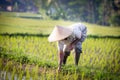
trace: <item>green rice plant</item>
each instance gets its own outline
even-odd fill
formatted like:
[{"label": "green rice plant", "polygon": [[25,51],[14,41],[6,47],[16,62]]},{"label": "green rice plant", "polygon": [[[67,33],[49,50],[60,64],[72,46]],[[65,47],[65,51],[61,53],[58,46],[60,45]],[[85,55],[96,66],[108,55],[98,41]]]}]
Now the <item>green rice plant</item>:
[{"label": "green rice plant", "polygon": [[33,79],[34,80],[40,79],[39,78],[38,76],[39,68],[37,64],[36,66],[34,66],[32,70],[31,75]]},{"label": "green rice plant", "polygon": [[[81,53],[80,59],[77,71],[75,73],[74,60],[74,52],[71,52],[70,56],[68,58],[67,63],[64,67],[63,65],[63,73],[59,74],[58,73],[55,77],[53,73],[57,73],[51,70],[57,70],[58,61],[57,63],[58,59],[57,48],[56,43],[50,43],[47,41],[47,37],[31,37],[33,36],[27,37],[28,36],[24,37],[18,36],[14,37],[4,36],[0,36],[0,46],[4,49],[1,54],[3,56],[0,56],[3,60],[3,58],[8,60],[5,61],[7,62],[5,66],[2,70],[12,71],[13,73],[13,69],[11,69],[15,63],[17,63],[19,64],[15,66],[16,70],[15,72],[22,76],[23,76],[24,72],[23,74],[22,69],[23,64],[29,65],[33,65],[32,67],[32,71],[28,69],[26,69],[26,74],[28,78],[32,77],[33,80],[40,79],[40,78],[45,79],[88,79],[106,79],[105,76],[109,78],[109,79],[113,78],[114,79],[117,74],[120,74],[120,64],[119,66],[120,59],[120,54],[119,56],[120,49],[119,44],[119,39],[107,38],[99,38],[93,39],[95,38],[90,38],[86,39],[82,46],[83,50],[82,49],[83,53]],[[38,69],[41,67],[42,67],[42,69]],[[109,75],[104,75],[104,74],[108,74]]]},{"label": "green rice plant", "polygon": [[2,69],[2,58],[0,58],[0,72]]},{"label": "green rice plant", "polygon": [[24,72],[25,71],[20,71],[18,76],[18,80],[22,80]]},{"label": "green rice plant", "polygon": [[81,76],[82,79],[80,80],[84,80],[84,76],[85,74],[86,73],[82,72],[82,78]]},{"label": "green rice plant", "polygon": [[73,75],[73,79],[76,80],[80,79],[79,78],[79,74],[75,72]]},{"label": "green rice plant", "polygon": [[[12,61],[8,61],[6,64],[6,65],[3,69],[3,71],[7,71],[12,69],[13,67],[12,68],[13,62]],[[2,63],[3,63],[3,62],[2,61]]]},{"label": "green rice plant", "polygon": [[14,65],[13,68],[13,70],[11,75],[11,79],[14,80],[14,77],[16,73],[16,69]]},{"label": "green rice plant", "polygon": [[30,79],[30,69],[29,71],[30,66],[28,64],[25,68],[26,78],[28,80]]}]

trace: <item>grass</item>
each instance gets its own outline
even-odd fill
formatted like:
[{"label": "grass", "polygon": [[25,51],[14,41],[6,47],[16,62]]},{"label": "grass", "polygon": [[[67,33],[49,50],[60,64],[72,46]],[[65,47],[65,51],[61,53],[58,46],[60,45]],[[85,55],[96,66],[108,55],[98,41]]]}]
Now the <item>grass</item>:
[{"label": "grass", "polygon": [[[4,15],[0,15],[0,33],[29,33],[38,34],[42,33],[45,34],[49,34],[51,32],[55,25],[68,26],[74,23],[77,23],[75,22],[68,21],[58,20],[43,20],[39,19],[41,20],[22,18],[16,17],[11,17],[11,16],[9,17]],[[111,36],[119,36],[120,34],[120,27],[116,27],[112,26],[111,27],[105,26],[101,26],[93,24],[85,23],[84,23],[88,28],[88,33],[86,34],[91,35],[106,36],[110,35]]]}]

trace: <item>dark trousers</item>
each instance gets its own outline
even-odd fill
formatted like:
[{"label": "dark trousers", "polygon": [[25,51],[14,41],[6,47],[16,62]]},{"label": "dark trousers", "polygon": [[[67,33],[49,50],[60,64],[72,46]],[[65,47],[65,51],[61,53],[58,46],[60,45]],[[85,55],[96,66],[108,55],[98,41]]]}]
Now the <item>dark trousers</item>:
[{"label": "dark trousers", "polygon": [[[82,50],[77,48],[75,48],[75,53],[74,57],[75,65],[78,65],[79,60],[80,56],[80,55],[82,52]],[[64,54],[63,64],[66,64],[67,59],[70,54],[70,51],[65,51]]]}]

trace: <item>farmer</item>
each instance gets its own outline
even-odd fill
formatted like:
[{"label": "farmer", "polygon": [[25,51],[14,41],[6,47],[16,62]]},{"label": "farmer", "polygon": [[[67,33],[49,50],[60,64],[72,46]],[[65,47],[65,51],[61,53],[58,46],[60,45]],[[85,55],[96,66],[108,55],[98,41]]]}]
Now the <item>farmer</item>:
[{"label": "farmer", "polygon": [[74,24],[68,27],[56,26],[55,27],[50,35],[49,34],[48,40],[49,42],[53,42],[57,41],[58,43],[58,48],[59,60],[58,64],[59,63],[58,71],[62,70],[61,69],[62,64],[66,64],[66,61],[69,55],[70,55],[70,51],[73,50],[75,51],[74,59],[75,61],[75,65],[78,65],[79,60],[80,56],[80,53],[82,53],[82,43],[85,39],[87,35],[86,36],[87,30],[86,26],[80,23],[76,23],[78,24]]}]

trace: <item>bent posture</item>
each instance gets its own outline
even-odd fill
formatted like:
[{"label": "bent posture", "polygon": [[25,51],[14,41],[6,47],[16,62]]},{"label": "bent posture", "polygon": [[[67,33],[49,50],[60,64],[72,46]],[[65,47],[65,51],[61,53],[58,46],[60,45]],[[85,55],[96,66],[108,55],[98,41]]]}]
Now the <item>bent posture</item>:
[{"label": "bent posture", "polygon": [[67,59],[70,54],[70,51],[73,50],[75,51],[74,60],[75,58],[75,65],[78,65],[79,60],[80,56],[80,53],[82,53],[82,43],[85,39],[87,35],[86,36],[87,30],[86,26],[80,23],[76,23],[78,24],[74,24],[72,25],[67,28],[68,27],[57,26],[54,28],[52,32],[48,38],[49,42],[52,42],[57,41],[58,43],[58,49],[59,59],[59,63],[58,61],[59,65],[58,70],[60,70],[62,65],[62,64],[66,64]]}]

